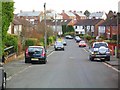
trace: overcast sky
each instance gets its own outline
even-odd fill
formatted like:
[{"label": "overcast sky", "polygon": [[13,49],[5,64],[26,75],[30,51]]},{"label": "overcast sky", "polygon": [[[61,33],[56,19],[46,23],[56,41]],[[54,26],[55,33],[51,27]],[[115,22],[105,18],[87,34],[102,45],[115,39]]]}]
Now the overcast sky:
[{"label": "overcast sky", "polygon": [[46,8],[47,10],[52,9],[56,11],[57,12],[62,12],[62,10],[68,11],[71,10],[81,11],[85,12],[83,11],[87,10],[91,12],[102,11],[104,11],[108,13],[109,10],[116,11],[117,13],[118,9],[118,3],[120,0],[14,0],[15,4],[15,6],[13,6],[17,9],[15,9],[15,13],[19,13],[20,11],[21,10],[26,11],[30,11],[34,10],[38,11],[42,11],[44,10],[43,6],[45,2],[46,4]]}]

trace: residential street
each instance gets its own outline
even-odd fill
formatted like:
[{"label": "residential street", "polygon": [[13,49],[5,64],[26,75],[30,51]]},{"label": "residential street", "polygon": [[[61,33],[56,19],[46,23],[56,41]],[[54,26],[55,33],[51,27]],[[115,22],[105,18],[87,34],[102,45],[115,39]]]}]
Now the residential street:
[{"label": "residential street", "polygon": [[[81,47],[80,49],[74,40],[67,40],[67,46],[65,46],[65,51],[54,51],[49,54],[47,58],[48,62],[45,64],[26,64],[25,65],[24,60],[14,61],[14,63],[10,63],[13,65],[13,67],[5,66],[4,66],[7,72],[8,71],[9,73],[9,77],[7,81],[7,88],[118,88],[118,72],[105,65],[103,62],[99,61],[92,61],[88,60],[88,56],[89,54],[85,48],[89,48],[87,47],[83,48]],[[15,64],[18,68],[13,69],[14,66]]]}]

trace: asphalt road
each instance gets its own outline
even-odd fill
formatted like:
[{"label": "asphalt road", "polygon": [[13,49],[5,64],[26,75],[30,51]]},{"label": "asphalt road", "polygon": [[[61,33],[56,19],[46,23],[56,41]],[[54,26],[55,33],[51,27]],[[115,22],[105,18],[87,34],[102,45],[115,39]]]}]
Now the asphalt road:
[{"label": "asphalt road", "polygon": [[65,51],[55,51],[50,54],[49,55],[47,59],[48,60],[47,64],[25,64],[23,59],[19,63],[19,64],[23,64],[25,68],[18,73],[12,77],[7,81],[7,88],[118,88],[118,72],[117,72],[103,64],[102,62],[98,61],[92,61],[92,62],[88,60],[88,52],[84,49],[86,48],[79,48],[77,44],[76,44],[74,40],[67,40],[67,46],[65,46]]}]

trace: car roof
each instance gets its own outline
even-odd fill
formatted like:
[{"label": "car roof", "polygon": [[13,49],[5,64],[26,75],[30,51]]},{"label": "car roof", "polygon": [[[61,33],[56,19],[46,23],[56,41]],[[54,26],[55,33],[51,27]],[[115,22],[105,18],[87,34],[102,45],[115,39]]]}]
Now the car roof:
[{"label": "car roof", "polygon": [[38,48],[36,47],[45,48],[43,46],[28,46],[31,47],[35,47]]},{"label": "car roof", "polygon": [[96,44],[103,43],[107,44],[108,47],[108,43],[106,42],[94,42],[93,45]]}]

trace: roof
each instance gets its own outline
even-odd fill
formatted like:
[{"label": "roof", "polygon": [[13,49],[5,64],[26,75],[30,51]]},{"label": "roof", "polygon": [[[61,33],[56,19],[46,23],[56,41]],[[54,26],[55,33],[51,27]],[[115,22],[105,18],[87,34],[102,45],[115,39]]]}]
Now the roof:
[{"label": "roof", "polygon": [[23,25],[28,26],[32,26],[32,24],[26,20],[21,18],[14,17],[13,21],[11,22],[15,25]]},{"label": "roof", "polygon": [[75,15],[71,12],[65,12],[68,16],[72,16],[75,17]]},{"label": "roof", "polygon": [[91,13],[89,17],[99,17],[99,18],[103,16],[104,12],[94,12],[92,13]]},{"label": "roof", "polygon": [[84,26],[89,25],[95,25],[103,19],[84,19],[79,21],[74,25]]},{"label": "roof", "polygon": [[23,11],[17,15],[20,16],[39,16],[40,15],[40,11],[25,11],[23,12]]},{"label": "roof", "polygon": [[[50,20],[52,19],[47,19],[46,22],[47,25],[56,25],[54,24],[61,25],[66,25],[73,19],[55,19],[57,20],[54,19]],[[44,20],[40,21],[43,23],[44,23]],[[55,23],[56,20],[57,23]]]},{"label": "roof", "polygon": [[79,12],[74,13],[77,14],[77,15],[86,17],[83,13]]},{"label": "roof", "polygon": [[117,26],[117,18],[113,18],[115,19],[107,19],[101,24],[98,26]]}]

